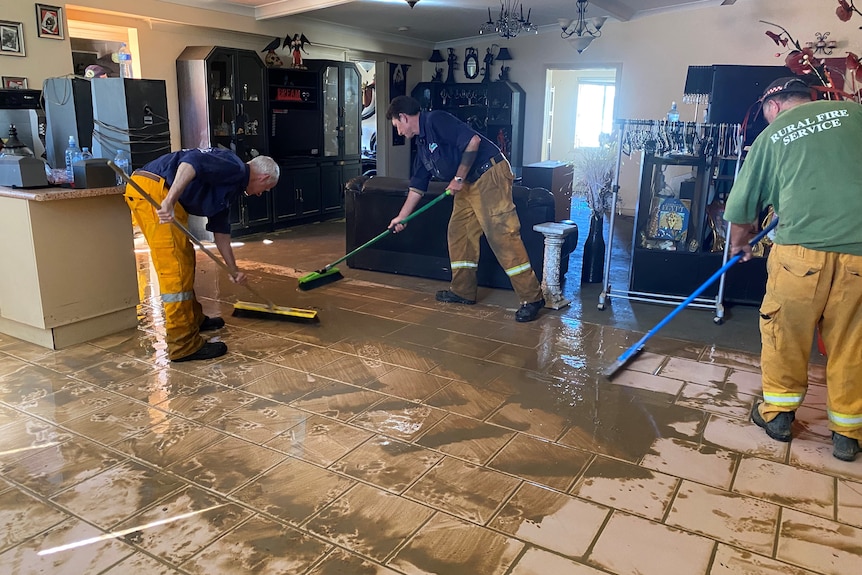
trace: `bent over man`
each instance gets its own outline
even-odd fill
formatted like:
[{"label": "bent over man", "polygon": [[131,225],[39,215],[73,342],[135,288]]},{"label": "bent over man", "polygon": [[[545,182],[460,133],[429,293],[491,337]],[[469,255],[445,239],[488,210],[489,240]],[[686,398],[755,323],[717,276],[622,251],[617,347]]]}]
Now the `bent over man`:
[{"label": "bent over man", "polygon": [[512,198],[513,173],[507,159],[495,145],[464,123],[445,111],[420,112],[419,101],[407,96],[398,96],[391,101],[386,116],[401,135],[409,139],[417,137],[417,152],[407,198],[398,215],[390,224],[399,233],[405,226],[398,223],[413,212],[427,188],[432,176],[449,181],[448,188],[454,195],[454,205],[448,228],[448,243],[452,275],[450,289],[437,292],[436,300],[447,303],[474,304],[477,296],[477,273],[481,235],[484,233],[493,252],[508,276],[521,304],[515,315],[516,321],[527,322],[535,320],[545,301],[520,235],[520,223]]},{"label": "bent over man", "polygon": [[243,284],[246,275],[238,271],[230,241],[229,207],[232,201],[241,194],[258,196],[275,186],[279,177],[279,166],[269,157],[259,156],[245,163],[229,149],[192,149],[166,154],[132,173],[132,180],[162,206],[157,210],[130,185],[126,186],[125,199],[150,248],[152,262],[157,274],[165,313],[168,353],[171,361],[205,360],[222,356],[228,351],[224,342],[207,342],[199,333],[224,326],[224,319],[206,317],[194,293],[195,267],[195,253],[191,241],[170,222],[175,219],[187,227],[189,214],[207,217],[206,228],[213,233],[216,245],[229,269],[233,270],[232,281]]},{"label": "bent over man", "polygon": [[728,198],[724,217],[731,222],[730,240],[733,254],[744,251],[743,262],[752,256],[748,245],[761,209],[771,204],[780,220],[767,264],[768,280],[760,312],[762,385],[764,401],[754,405],[751,419],[775,440],[791,441],[791,425],[808,387],[808,366],[814,331],[818,326],[826,349],[827,412],[835,457],[849,462],[856,458],[862,438],[862,224],[862,163],[858,157],[862,144],[862,106],[848,101],[811,101],[811,88],[799,78],[787,77],[772,82],[761,98],[763,114],[769,124],[754,142]]}]

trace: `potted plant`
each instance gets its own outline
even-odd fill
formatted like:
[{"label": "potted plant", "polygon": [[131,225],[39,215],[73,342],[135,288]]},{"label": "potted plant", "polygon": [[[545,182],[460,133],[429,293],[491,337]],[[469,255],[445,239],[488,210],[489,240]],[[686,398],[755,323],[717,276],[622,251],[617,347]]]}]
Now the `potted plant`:
[{"label": "potted plant", "polygon": [[596,283],[602,281],[604,264],[605,248],[603,233],[603,225],[604,215],[614,208],[613,204],[612,183],[617,157],[615,140],[611,135],[602,133],[599,137],[599,147],[584,147],[575,149],[572,162],[573,174],[573,193],[586,199],[591,214],[590,229],[584,244],[582,275],[582,283]]}]

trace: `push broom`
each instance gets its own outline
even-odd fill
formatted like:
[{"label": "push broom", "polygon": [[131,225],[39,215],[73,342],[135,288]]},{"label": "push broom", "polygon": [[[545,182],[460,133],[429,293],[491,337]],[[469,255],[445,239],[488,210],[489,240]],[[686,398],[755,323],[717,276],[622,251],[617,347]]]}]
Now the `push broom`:
[{"label": "push broom", "polygon": [[[603,371],[603,375],[609,379],[644,348],[645,343],[681,311],[686,307],[721,276],[725,273],[742,258],[744,252],[740,252],[730,259],[654,327],[645,334],[642,338],[620,355],[616,361]],[[749,246],[753,247],[778,225],[778,220],[776,216],[769,225],[760,232],[749,242]]]},{"label": "push broom", "polygon": [[[318,321],[317,310],[277,306],[249,285],[241,284],[257,298],[266,303],[262,304],[239,301],[234,304],[233,315],[239,317],[253,317],[267,319],[276,319],[289,321],[308,322]],[[209,250],[181,223],[175,219],[170,222],[176,227],[205,254],[209,257],[234,279],[237,275],[220,259]],[[157,209],[161,208],[160,204],[134,181],[112,161],[108,161],[108,165],[121,177],[123,181],[132,186],[140,195]]]},{"label": "push broom", "polygon": [[[394,227],[387,229],[378,235],[340,258],[320,269],[299,278],[298,283],[299,289],[305,291],[313,289],[343,279],[343,276],[335,266],[382,239],[394,231]],[[399,224],[404,224],[427,210],[447,197],[453,194],[448,188],[444,193],[440,195],[399,222]]]}]

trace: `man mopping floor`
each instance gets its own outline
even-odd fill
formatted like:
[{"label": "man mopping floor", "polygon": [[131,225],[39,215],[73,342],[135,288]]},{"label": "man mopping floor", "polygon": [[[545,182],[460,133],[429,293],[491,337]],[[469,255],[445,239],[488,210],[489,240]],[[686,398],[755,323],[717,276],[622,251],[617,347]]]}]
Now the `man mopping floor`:
[{"label": "man mopping floor", "polygon": [[[193,245],[183,231],[187,226],[189,214],[207,217],[206,228],[213,233],[216,245],[230,273],[231,281],[241,284],[247,281],[246,275],[237,269],[230,239],[229,206],[241,194],[258,196],[275,186],[279,178],[279,167],[270,157],[258,156],[246,164],[230,150],[214,149],[191,149],[164,155],[134,172],[130,179],[162,206],[157,210],[130,184],[126,186],[125,199],[150,248],[151,259],[156,270],[164,308],[169,360],[176,362],[213,359],[225,355],[228,346],[222,342],[208,342],[199,332],[224,327],[224,319],[205,316],[194,292],[195,270],[195,253]],[[175,218],[182,226],[169,225]]]}]

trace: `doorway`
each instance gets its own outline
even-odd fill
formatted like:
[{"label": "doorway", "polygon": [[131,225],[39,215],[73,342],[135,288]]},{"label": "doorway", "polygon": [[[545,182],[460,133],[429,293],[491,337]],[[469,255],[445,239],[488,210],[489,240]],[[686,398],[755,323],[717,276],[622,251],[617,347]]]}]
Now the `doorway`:
[{"label": "doorway", "polygon": [[609,67],[586,67],[549,68],[546,72],[546,88],[542,154],[542,161],[571,161],[577,147],[595,147],[599,145],[598,137],[601,132],[612,133],[615,106],[619,80],[619,66]]}]

